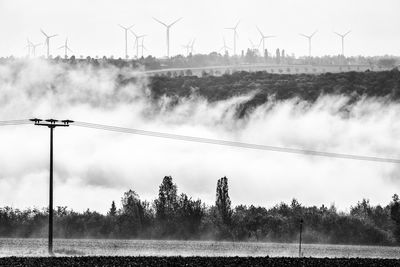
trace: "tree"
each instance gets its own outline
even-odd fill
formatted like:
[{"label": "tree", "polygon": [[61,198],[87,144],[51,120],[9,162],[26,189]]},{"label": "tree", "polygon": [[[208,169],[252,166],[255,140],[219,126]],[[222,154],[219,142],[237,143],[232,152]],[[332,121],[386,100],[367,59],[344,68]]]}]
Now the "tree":
[{"label": "tree", "polygon": [[395,223],[394,236],[397,242],[400,243],[400,203],[399,196],[396,194],[393,195],[392,200],[390,207],[390,214],[391,218],[394,222]]},{"label": "tree", "polygon": [[179,223],[180,234],[179,236],[186,238],[191,238],[198,236],[201,223],[202,219],[204,215],[204,204],[203,206],[200,199],[195,201],[188,197],[186,194],[182,193],[179,198],[178,203],[178,207],[177,214],[178,218],[177,223]]},{"label": "tree", "polygon": [[112,201],[111,207],[108,213],[107,213],[108,215],[113,217],[116,216],[117,211],[116,206],[114,201]]},{"label": "tree", "polygon": [[124,235],[133,236],[137,236],[142,230],[144,223],[145,211],[146,205],[140,201],[139,196],[136,192],[132,190],[128,190],[124,195],[121,200],[122,206],[122,210],[121,215],[119,219],[120,231]]},{"label": "tree", "polygon": [[156,218],[161,231],[161,235],[170,234],[175,232],[176,225],[174,223],[176,217],[175,214],[178,207],[177,196],[177,186],[173,182],[171,176],[165,176],[159,188],[159,194],[158,199],[155,200],[154,203],[156,214]]},{"label": "tree", "polygon": [[228,181],[227,177],[223,177],[218,180],[217,184],[216,193],[216,206],[218,213],[221,218],[223,223],[230,226],[232,214],[231,203],[228,190]]}]

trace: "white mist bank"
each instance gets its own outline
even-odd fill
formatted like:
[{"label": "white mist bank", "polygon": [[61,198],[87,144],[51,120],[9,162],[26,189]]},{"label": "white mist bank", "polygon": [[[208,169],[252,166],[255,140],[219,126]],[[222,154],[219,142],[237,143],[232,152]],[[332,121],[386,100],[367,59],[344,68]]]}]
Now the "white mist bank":
[{"label": "white mist bank", "polygon": [[[349,106],[345,96],[325,96],[312,104],[293,99],[281,102],[267,103],[257,108],[245,118],[240,120],[235,117],[235,107],[253,96],[239,96],[215,103],[210,103],[198,96],[183,99],[173,108],[167,104],[171,100],[165,96],[158,104],[151,101],[145,76],[120,88],[116,82],[118,75],[128,78],[137,75],[125,69],[80,67],[71,70],[62,65],[51,65],[42,61],[29,61],[0,67],[0,120],[21,119],[34,117],[68,119],[148,130],[277,146],[373,156],[400,158],[399,121],[400,105],[385,99],[363,99]],[[66,206],[78,210],[92,209],[104,212],[108,209],[112,200],[119,201],[124,191],[132,188],[144,199],[151,200],[157,197],[159,185],[164,175],[172,175],[179,191],[212,204],[215,198],[215,188],[217,179],[225,175],[229,178],[230,194],[233,204],[249,204],[270,206],[283,201],[288,202],[294,197],[301,203],[307,205],[335,204],[344,211],[363,198],[369,198],[372,204],[387,204],[393,194],[399,191],[399,167],[394,164],[316,157],[194,143],[89,129],[72,126],[68,128],[57,128],[55,132],[55,206]],[[11,205],[18,208],[47,205],[49,132],[46,128],[29,125],[0,127],[0,206]],[[348,111],[343,111],[344,105]]]}]

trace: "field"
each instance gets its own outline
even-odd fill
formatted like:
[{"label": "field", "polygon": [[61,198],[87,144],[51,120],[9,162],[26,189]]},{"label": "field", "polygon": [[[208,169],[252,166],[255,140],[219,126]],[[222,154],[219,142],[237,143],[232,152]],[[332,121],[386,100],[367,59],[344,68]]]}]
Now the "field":
[{"label": "field", "polygon": [[[233,257],[237,256],[242,257],[298,257],[298,244],[292,243],[237,242],[193,241],[161,240],[115,240],[93,239],[54,239],[54,251],[56,257],[71,256],[124,256],[173,257],[177,256],[190,257]],[[302,249],[302,253],[303,257],[323,258],[327,257],[332,258],[391,258],[395,259],[400,257],[400,247],[380,246],[360,246],[338,245],[314,244],[303,244]],[[47,239],[8,239],[2,238],[0,241],[0,257],[43,257],[47,256]]]},{"label": "field", "polygon": [[251,257],[56,257],[18,258],[14,257],[12,258],[0,258],[0,266],[327,266],[331,267],[336,266],[400,266],[400,260],[392,259],[386,259],[338,258],[289,258]]}]

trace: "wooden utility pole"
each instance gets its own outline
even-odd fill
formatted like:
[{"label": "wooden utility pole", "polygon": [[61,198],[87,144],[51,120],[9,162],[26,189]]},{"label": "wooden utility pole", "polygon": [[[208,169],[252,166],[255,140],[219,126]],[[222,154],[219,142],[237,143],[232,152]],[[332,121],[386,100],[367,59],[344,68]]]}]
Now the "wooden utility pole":
[{"label": "wooden utility pole", "polygon": [[53,119],[48,119],[43,122],[43,120],[35,118],[36,119],[30,119],[30,121],[34,122],[34,125],[41,126],[47,126],[50,130],[50,160],[49,173],[50,171],[49,178],[49,216],[48,239],[48,253],[53,256],[53,132],[54,128],[59,127],[68,127],[70,123],[74,122],[71,120],[62,120],[61,123],[57,120]]}]

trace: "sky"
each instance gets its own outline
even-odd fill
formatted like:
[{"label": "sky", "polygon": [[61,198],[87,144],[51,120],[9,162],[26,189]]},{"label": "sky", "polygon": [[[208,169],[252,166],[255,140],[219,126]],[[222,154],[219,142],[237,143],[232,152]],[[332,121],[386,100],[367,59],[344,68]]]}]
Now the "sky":
[{"label": "sky", "polygon": [[[238,51],[250,47],[249,39],[256,43],[261,39],[256,26],[267,35],[278,36],[267,40],[266,48],[270,51],[274,51],[278,48],[285,49],[286,53],[304,57],[308,52],[308,42],[299,33],[308,35],[318,29],[312,43],[312,55],[338,55],[341,50],[341,40],[332,31],[343,33],[351,30],[345,41],[345,54],[348,56],[400,55],[400,40],[399,36],[400,20],[398,13],[400,9],[400,1],[396,0],[268,0],[248,0],[244,1],[230,0],[205,0],[201,1],[185,0],[149,0],[145,1],[129,0],[108,1],[104,0],[91,1],[87,0],[0,0],[0,56],[23,56],[27,54],[26,39],[29,38],[34,43],[40,43],[44,41],[40,28],[49,34],[59,34],[51,40],[50,49],[51,55],[62,55],[64,50],[58,49],[68,37],[71,49],[76,56],[104,56],[124,57],[125,50],[124,31],[116,25],[134,25],[133,30],[138,34],[146,34],[144,44],[147,49],[145,55],[150,54],[159,57],[166,55],[166,38],[165,27],[154,21],[151,17],[170,23],[182,16],[182,20],[171,28],[171,55],[186,53],[182,46],[195,39],[194,53],[207,53],[220,50],[224,37],[229,47],[233,48],[233,37],[232,32],[223,28],[234,26],[239,20],[238,33]],[[129,56],[135,55],[133,36],[129,35]],[[43,55],[46,51],[43,46],[37,48],[37,55]]]}]

